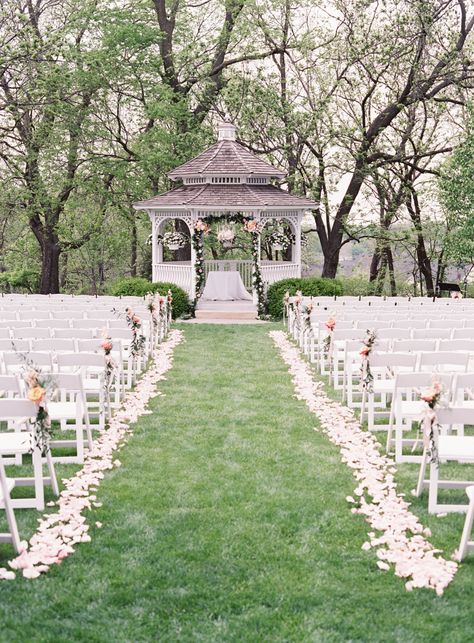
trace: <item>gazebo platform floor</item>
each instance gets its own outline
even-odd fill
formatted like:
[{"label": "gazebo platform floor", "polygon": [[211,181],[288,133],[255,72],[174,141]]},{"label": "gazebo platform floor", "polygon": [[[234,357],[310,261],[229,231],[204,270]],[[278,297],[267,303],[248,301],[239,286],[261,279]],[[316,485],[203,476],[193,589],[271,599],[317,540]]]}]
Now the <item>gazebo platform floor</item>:
[{"label": "gazebo platform floor", "polygon": [[208,320],[255,320],[257,316],[257,309],[256,305],[249,301],[242,300],[228,301],[215,301],[201,300],[196,309],[195,315],[197,319]]}]

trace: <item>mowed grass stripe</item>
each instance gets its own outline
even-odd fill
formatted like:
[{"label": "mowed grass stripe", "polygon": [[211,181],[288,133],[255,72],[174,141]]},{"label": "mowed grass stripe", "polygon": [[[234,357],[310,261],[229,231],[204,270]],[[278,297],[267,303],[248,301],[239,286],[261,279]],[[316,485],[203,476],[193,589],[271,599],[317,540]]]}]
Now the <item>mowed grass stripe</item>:
[{"label": "mowed grass stripe", "polygon": [[473,596],[472,574],[461,571],[445,597],[439,600],[433,592],[406,593],[401,580],[377,570],[373,554],[360,550],[368,527],[361,517],[351,515],[344,497],[355,488],[351,473],[340,461],[339,452],[323,434],[313,431],[316,421],[302,402],[297,401],[286,369],[267,334],[270,326],[184,326],[187,341],[176,349],[174,366],[159,387],[164,395],[152,401],[153,415],[143,416],[121,456],[122,467],[109,473],[97,493],[104,506],[93,515],[105,525],[100,529],[92,528],[92,543],[79,546],[75,555],[40,579],[1,584],[1,640],[168,641],[219,641],[468,640],[471,633],[469,614]]}]

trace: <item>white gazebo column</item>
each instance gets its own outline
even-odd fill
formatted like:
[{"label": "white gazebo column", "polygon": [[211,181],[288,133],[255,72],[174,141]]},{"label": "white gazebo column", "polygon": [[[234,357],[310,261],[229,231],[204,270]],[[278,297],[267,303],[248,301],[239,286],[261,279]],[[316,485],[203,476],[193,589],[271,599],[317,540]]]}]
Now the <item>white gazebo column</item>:
[{"label": "white gazebo column", "polygon": [[292,258],[292,263],[297,264],[298,268],[298,277],[301,277],[301,265],[302,261],[301,256],[301,223],[304,213],[299,213],[298,216],[297,222],[295,222],[295,242],[293,247]]},{"label": "white gazebo column", "polygon": [[195,210],[191,210],[191,218],[189,226],[190,230],[191,240],[191,269],[190,273],[191,277],[191,282],[189,292],[190,299],[194,300],[196,296],[196,270],[195,266],[196,260],[196,254],[193,242],[194,232],[194,226],[199,217],[198,216],[198,212]]},{"label": "white gazebo column", "polygon": [[[259,266],[261,272],[261,235],[262,231],[260,228],[260,233],[257,237],[258,242],[257,243],[257,262]],[[252,290],[253,304],[258,306],[258,295],[256,290],[253,284],[253,279],[254,267],[252,273]],[[260,227],[262,223],[261,219],[260,212],[259,212],[254,215]]]}]

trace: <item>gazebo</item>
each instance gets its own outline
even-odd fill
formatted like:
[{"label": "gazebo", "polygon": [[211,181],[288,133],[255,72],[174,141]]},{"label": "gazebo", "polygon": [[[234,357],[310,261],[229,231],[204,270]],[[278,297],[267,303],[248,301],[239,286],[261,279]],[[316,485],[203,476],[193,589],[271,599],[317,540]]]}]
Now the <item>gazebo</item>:
[{"label": "gazebo", "polygon": [[[314,209],[317,205],[308,199],[296,196],[276,186],[273,182],[284,179],[285,174],[259,158],[236,141],[235,126],[229,123],[221,123],[218,132],[218,141],[199,155],[169,173],[169,179],[180,183],[175,188],[163,194],[134,204],[135,209],[148,211],[152,224],[152,281],[162,281],[174,283],[184,289],[192,299],[198,299],[209,271],[238,270],[246,288],[253,293],[253,302],[258,304],[266,287],[273,282],[284,278],[301,276],[301,222],[306,211]],[[240,222],[251,233],[253,244],[252,259],[204,259],[203,241],[209,222]],[[168,220],[182,220],[189,230],[191,248],[189,261],[164,261],[163,244],[163,234]],[[291,251],[286,251],[286,261],[262,260],[260,242],[262,232],[269,222],[285,225],[291,232],[289,239]]]}]

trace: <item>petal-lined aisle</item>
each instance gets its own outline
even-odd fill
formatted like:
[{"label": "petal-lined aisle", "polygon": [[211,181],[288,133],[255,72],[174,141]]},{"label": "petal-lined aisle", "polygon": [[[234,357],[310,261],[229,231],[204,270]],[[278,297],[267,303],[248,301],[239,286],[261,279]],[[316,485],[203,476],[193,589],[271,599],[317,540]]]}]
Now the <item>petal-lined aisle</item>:
[{"label": "petal-lined aisle", "polygon": [[457,564],[440,556],[438,551],[425,538],[431,535],[430,529],[424,529],[418,519],[409,509],[409,504],[397,491],[394,476],[396,470],[392,459],[380,454],[376,438],[370,433],[362,431],[359,423],[352,410],[330,399],[322,389],[322,383],[314,381],[313,373],[297,347],[291,344],[284,332],[276,331],[270,334],[289,369],[295,387],[297,398],[306,402],[310,410],[319,418],[322,428],[333,442],[341,448],[341,458],[353,471],[358,483],[354,493],[358,500],[348,495],[348,502],[359,505],[351,511],[364,515],[369,523],[379,533],[369,532],[369,540],[361,546],[365,550],[376,547],[379,569],[388,571],[392,562],[397,576],[408,579],[406,583],[407,590],[424,587],[434,589],[441,595],[456,573]]},{"label": "petal-lined aisle", "polygon": [[[172,356],[174,348],[184,339],[181,331],[173,330],[166,341],[157,347],[153,355],[153,364],[138,382],[136,387],[126,395],[122,408],[112,417],[108,429],[94,442],[91,450],[87,453],[83,467],[71,478],[64,481],[65,490],[61,492],[59,501],[48,503],[53,506],[58,505],[58,511],[45,516],[29,543],[23,542],[23,550],[20,555],[9,562],[10,569],[23,570],[23,576],[32,579],[48,571],[51,565],[60,564],[63,559],[74,553],[74,545],[83,542],[90,542],[89,527],[83,511],[101,506],[92,490],[96,491],[106,471],[121,465],[120,461],[113,456],[125,443],[127,436],[134,434],[131,426],[143,415],[149,413],[146,408],[150,400],[159,394],[156,388],[158,383],[172,366]],[[0,579],[14,580],[15,574],[4,568],[0,568]],[[96,526],[100,528],[102,524],[96,521]]]},{"label": "petal-lined aisle", "polygon": [[[442,598],[432,591],[406,592],[400,580],[390,573],[381,574],[371,553],[360,549],[368,531],[366,523],[348,511],[346,497],[354,492],[352,471],[340,461],[340,451],[323,432],[313,431],[317,420],[304,403],[296,399],[289,372],[267,332],[276,326],[183,325],[185,340],[174,349],[174,364],[158,387],[162,395],[150,401],[149,413],[141,416],[120,455],[121,466],[107,471],[97,491],[90,489],[97,505],[88,516],[91,541],[77,544],[75,553],[32,582],[18,573],[16,581],[1,583],[0,619],[2,623],[0,640],[149,641],[343,641],[468,640],[469,620],[474,584],[468,563],[461,568]],[[11,547],[0,545],[1,567],[11,558]],[[453,515],[442,522],[444,530],[456,519]],[[455,525],[455,540],[459,539],[459,525]]]}]

